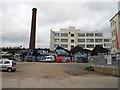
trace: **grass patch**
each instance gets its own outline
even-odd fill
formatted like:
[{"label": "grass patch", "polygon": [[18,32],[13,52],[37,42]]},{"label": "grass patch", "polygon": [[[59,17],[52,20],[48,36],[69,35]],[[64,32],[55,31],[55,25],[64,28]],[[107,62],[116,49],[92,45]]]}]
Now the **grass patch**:
[{"label": "grass patch", "polygon": [[84,68],[84,70],[89,71],[94,71],[94,68],[92,66],[88,66]]}]

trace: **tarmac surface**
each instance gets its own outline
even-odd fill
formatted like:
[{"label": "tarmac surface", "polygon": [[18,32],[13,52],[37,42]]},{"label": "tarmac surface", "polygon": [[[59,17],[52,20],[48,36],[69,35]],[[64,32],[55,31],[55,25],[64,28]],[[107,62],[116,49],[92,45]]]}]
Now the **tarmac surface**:
[{"label": "tarmac surface", "polygon": [[15,72],[9,73],[4,71],[3,73],[2,71],[2,88],[118,88],[118,78],[113,76],[108,75],[94,72],[90,72],[86,71],[83,70],[86,65],[87,67],[87,64],[83,63],[52,63],[30,62],[17,62],[17,69]]}]

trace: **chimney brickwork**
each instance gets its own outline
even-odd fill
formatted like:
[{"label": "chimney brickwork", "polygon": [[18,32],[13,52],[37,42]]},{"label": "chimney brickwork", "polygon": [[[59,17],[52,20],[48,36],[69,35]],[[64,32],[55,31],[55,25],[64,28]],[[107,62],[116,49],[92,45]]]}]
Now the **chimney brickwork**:
[{"label": "chimney brickwork", "polygon": [[35,49],[35,44],[36,32],[36,18],[37,10],[38,9],[34,8],[32,10],[32,15],[31,28],[30,41],[29,45],[29,49]]}]

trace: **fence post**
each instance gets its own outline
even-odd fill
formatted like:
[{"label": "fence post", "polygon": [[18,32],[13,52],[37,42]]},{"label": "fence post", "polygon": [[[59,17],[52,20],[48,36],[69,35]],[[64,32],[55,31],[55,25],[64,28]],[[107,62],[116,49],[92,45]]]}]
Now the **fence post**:
[{"label": "fence post", "polygon": [[104,55],[104,67],[106,67],[107,63],[107,59],[109,59],[105,56],[107,55]]},{"label": "fence post", "polygon": [[120,57],[117,53],[116,58],[116,63],[117,71],[117,75],[118,77],[120,73],[119,72],[119,61],[120,63],[119,57]]},{"label": "fence post", "polygon": [[94,57],[94,63],[96,67],[97,58],[95,57]]}]

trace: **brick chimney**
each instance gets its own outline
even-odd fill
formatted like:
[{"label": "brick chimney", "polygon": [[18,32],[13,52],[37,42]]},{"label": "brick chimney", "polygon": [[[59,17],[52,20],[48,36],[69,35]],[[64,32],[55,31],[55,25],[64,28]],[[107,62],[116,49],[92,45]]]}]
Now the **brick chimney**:
[{"label": "brick chimney", "polygon": [[35,49],[35,44],[36,32],[36,16],[37,10],[38,9],[34,8],[32,10],[32,15],[31,28],[30,40],[29,45],[29,49]]}]

